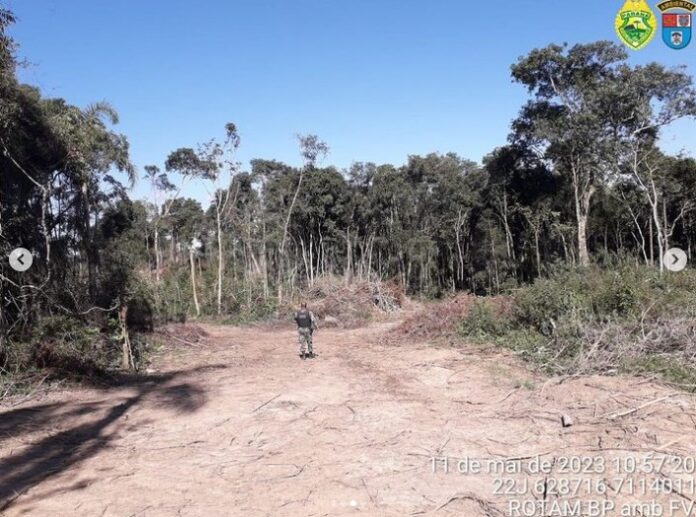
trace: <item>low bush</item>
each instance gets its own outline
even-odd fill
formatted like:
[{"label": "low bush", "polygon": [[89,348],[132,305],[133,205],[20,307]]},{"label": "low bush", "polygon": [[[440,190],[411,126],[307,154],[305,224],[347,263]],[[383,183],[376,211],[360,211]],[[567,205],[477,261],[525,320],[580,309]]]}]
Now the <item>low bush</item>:
[{"label": "low bush", "polygon": [[459,326],[460,331],[470,336],[481,337],[492,335],[501,335],[507,331],[507,322],[500,310],[493,306],[491,301],[483,299],[479,300],[472,304],[467,314]]},{"label": "low bush", "polygon": [[[76,381],[86,380],[103,382],[108,380],[114,371],[121,367],[122,333],[118,320],[106,317],[100,325],[68,314],[48,316],[39,319],[33,328],[24,335],[18,336],[11,341],[3,341],[0,345],[0,400],[6,396],[27,391],[44,379],[47,383],[61,380]],[[148,344],[143,333],[130,332],[130,340],[135,369],[141,369],[147,361],[148,353]]]}]

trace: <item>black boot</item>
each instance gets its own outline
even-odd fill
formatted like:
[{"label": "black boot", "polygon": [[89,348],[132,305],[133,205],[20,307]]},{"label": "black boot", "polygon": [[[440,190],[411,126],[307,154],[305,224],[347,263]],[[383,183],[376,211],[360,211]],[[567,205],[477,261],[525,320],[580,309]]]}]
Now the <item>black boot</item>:
[{"label": "black boot", "polygon": [[301,359],[301,360],[305,360],[306,358],[306,354],[302,353],[299,354],[299,355]]}]

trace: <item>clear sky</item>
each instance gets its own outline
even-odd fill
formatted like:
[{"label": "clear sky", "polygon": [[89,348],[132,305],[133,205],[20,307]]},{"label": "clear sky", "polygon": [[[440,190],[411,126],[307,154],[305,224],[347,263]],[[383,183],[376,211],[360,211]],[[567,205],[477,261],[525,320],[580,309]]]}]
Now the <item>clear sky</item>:
[{"label": "clear sky", "polygon": [[[529,50],[552,43],[578,43],[602,39],[617,40],[612,23],[624,0],[591,0],[575,3],[553,0],[501,0],[497,2],[475,2],[464,0],[113,0],[2,0],[20,19],[12,33],[20,45],[20,55],[31,63],[19,73],[24,81],[40,86],[45,95],[62,97],[79,106],[106,99],[122,116],[118,130],[128,135],[135,165],[162,164],[170,150],[222,136],[225,122],[236,122],[243,140],[238,157],[245,167],[251,158],[274,158],[293,164],[300,163],[294,134],[315,132],[331,146],[331,153],[326,162],[347,168],[353,161],[402,164],[409,154],[452,151],[476,161],[506,140],[509,124],[526,98],[526,90],[510,81],[509,66]],[[696,41],[680,52],[666,47],[659,33],[647,49],[631,53],[634,64],[655,60],[668,65],[686,64],[696,74]],[[681,123],[664,138],[665,148],[696,154],[695,124]],[[141,197],[148,187],[142,181],[135,194]],[[188,194],[201,198],[201,192],[193,191]]]}]

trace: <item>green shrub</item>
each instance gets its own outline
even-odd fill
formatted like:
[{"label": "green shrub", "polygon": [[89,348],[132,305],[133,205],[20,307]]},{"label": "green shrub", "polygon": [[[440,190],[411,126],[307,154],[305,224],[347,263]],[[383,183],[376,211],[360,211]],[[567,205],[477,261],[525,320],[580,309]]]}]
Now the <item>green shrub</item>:
[{"label": "green shrub", "polygon": [[462,322],[460,328],[460,332],[471,337],[498,336],[504,333],[506,329],[506,324],[489,303],[484,300],[477,300],[472,306],[464,320]]},{"label": "green shrub", "polygon": [[621,365],[621,371],[628,373],[655,373],[659,374],[666,380],[686,388],[690,391],[696,391],[696,370],[689,364],[673,358],[658,356],[644,356],[636,359],[628,360]]},{"label": "green shrub", "polygon": [[587,296],[579,284],[579,279],[575,277],[567,277],[563,280],[557,277],[537,280],[532,286],[521,289],[513,294],[515,302],[513,316],[513,323],[519,325],[540,328],[543,323],[552,319],[557,320],[566,315],[587,311]]},{"label": "green shrub", "polygon": [[73,317],[60,315],[45,317],[39,321],[33,335],[32,361],[35,366],[41,368],[52,368],[82,374],[92,374],[109,365],[113,352],[104,339],[99,329]]},{"label": "green shrub", "polygon": [[[30,339],[28,367],[49,368],[66,375],[102,375],[106,372],[121,367],[122,335],[120,325],[116,318],[107,319],[101,328],[80,319],[63,315],[42,318],[38,323]],[[136,369],[144,364],[147,357],[146,343],[142,334],[130,332],[131,346]]]}]

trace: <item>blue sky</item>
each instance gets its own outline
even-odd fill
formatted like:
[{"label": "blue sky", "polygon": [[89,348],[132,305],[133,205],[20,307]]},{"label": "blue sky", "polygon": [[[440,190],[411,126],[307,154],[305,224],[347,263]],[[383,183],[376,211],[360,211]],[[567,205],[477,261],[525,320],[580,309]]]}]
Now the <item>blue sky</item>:
[{"label": "blue sky", "polygon": [[[612,21],[624,0],[587,0],[571,10],[564,9],[569,3],[556,0],[502,0],[496,3],[455,0],[211,0],[190,1],[173,0],[3,0],[20,18],[12,33],[20,45],[20,55],[31,63],[19,73],[24,81],[40,86],[45,95],[62,97],[79,106],[105,99],[121,113],[120,131],[129,136],[133,160],[140,170],[149,163],[161,165],[171,150],[223,135],[224,122],[234,121],[243,137],[238,157],[245,167],[252,158],[273,158],[298,165],[296,133],[316,133],[332,147],[327,162],[345,168],[355,161],[402,164],[409,154],[452,151],[476,161],[506,140],[509,124],[526,98],[526,90],[510,81],[509,66],[531,49],[554,42],[578,43],[602,39],[616,40]],[[692,74],[696,73],[696,42],[681,52],[668,48],[658,35],[646,50],[631,53],[634,64],[656,61],[669,65],[687,64]],[[679,123],[664,139],[664,148],[696,154],[694,123]],[[143,196],[148,187],[143,181],[136,187],[135,196]],[[188,194],[203,199],[202,191],[194,186]]]}]

